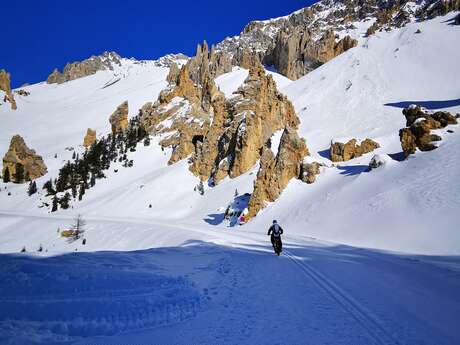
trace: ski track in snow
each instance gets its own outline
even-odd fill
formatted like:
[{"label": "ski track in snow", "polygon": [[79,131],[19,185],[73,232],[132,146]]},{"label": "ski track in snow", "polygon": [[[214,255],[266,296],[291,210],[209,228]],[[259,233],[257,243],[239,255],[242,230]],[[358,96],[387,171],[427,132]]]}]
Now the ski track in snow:
[{"label": "ski track in snow", "polygon": [[322,289],[344,309],[349,314],[355,319],[374,340],[375,344],[388,345],[392,344],[396,345],[400,344],[381,324],[375,316],[342,290],[329,279],[316,270],[301,261],[288,251],[284,251],[285,255],[298,267],[306,277],[314,281],[318,287]]}]

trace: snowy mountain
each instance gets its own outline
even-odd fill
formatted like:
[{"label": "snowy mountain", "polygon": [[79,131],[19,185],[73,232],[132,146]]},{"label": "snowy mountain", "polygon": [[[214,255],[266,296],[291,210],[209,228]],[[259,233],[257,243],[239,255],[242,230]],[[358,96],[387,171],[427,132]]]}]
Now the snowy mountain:
[{"label": "snowy mountain", "polygon": [[[460,26],[456,25],[455,1],[385,2],[322,1],[285,17],[250,23],[240,36],[227,39],[212,49],[200,44],[196,56],[170,55],[155,61],[137,61],[109,53],[70,65],[46,82],[13,89],[17,110],[4,102],[0,106],[0,151],[15,180],[23,151],[34,164],[40,155],[47,169],[34,179],[38,192],[31,193],[27,176],[22,176],[21,183],[0,182],[0,334],[0,343],[151,343],[153,338],[160,343],[274,343],[273,337],[266,332],[266,318],[285,321],[279,343],[348,344],[457,344],[460,338],[457,330],[460,240],[457,215],[460,203],[458,148],[460,140],[455,118],[460,111],[459,92]],[[274,218],[284,228],[284,252],[280,258],[273,257],[266,231]],[[87,221],[83,238],[64,237],[77,214]],[[406,158],[399,130],[413,131],[413,153]],[[420,109],[421,114],[411,122],[402,109]],[[88,128],[97,133],[92,145],[83,146]],[[12,136],[20,135],[28,149],[11,145]],[[449,123],[441,123],[439,111],[451,113]],[[331,159],[335,143],[342,161]],[[377,144],[367,151],[365,138]],[[423,144],[437,147],[423,152]],[[51,191],[41,188],[51,180]]]}]

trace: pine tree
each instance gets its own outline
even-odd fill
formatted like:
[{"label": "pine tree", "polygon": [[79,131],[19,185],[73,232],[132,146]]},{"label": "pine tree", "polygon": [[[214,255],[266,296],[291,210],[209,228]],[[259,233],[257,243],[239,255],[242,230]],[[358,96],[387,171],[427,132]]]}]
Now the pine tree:
[{"label": "pine tree", "polygon": [[60,205],[62,209],[68,209],[69,207],[69,203],[71,196],[69,192],[66,192],[63,197],[59,200]]},{"label": "pine tree", "polygon": [[16,165],[16,171],[14,177],[14,182],[17,183],[22,183],[24,180],[24,167],[22,164],[18,163]]},{"label": "pine tree", "polygon": [[30,196],[36,193],[37,192],[37,188],[36,183],[35,181],[31,181],[29,184],[28,191],[28,195]]},{"label": "pine tree", "polygon": [[3,174],[3,182],[6,183],[10,182],[10,172],[8,167],[6,167]]},{"label": "pine tree", "polygon": [[94,187],[94,186],[96,182],[96,178],[94,174],[91,174],[90,183],[90,187]]},{"label": "pine tree", "polygon": [[234,197],[237,197],[239,194],[237,189],[235,189],[235,192]]},{"label": "pine tree", "polygon": [[78,199],[81,201],[83,197],[83,196],[85,193],[85,183],[82,183],[80,186],[79,194]]},{"label": "pine tree", "polygon": [[43,190],[44,188],[47,192],[47,196],[51,195],[55,195],[56,193],[56,192],[53,187],[53,182],[51,178],[50,180],[46,181],[42,188]]},{"label": "pine tree", "polygon": [[72,158],[73,159],[75,160],[76,158],[76,153],[77,152],[73,151]]},{"label": "pine tree", "polygon": [[24,245],[22,249],[21,248],[21,253],[22,253],[26,252],[26,248]]},{"label": "pine tree", "polygon": [[55,195],[52,201],[52,208],[51,212],[53,212],[57,211],[58,207],[58,199],[56,195]]},{"label": "pine tree", "polygon": [[75,181],[74,180],[72,181],[71,190],[73,199],[75,199],[77,196],[77,186]]}]

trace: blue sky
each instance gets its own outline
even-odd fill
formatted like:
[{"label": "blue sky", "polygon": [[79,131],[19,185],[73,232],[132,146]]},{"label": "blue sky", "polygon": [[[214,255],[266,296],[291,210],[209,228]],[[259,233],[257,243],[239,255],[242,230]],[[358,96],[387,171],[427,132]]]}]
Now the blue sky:
[{"label": "blue sky", "polygon": [[285,0],[245,1],[239,0],[225,1],[146,1],[142,0],[122,1],[57,1],[53,0],[35,1],[26,0],[18,1],[2,1],[0,16],[0,23],[2,23],[2,46],[0,50],[0,67],[9,71],[12,75],[12,86],[17,87],[27,82],[33,83],[45,80],[48,74],[57,66],[61,70],[65,63],[84,59],[94,54],[113,50],[125,57],[133,56],[139,59],[153,59],[172,52],[182,52],[188,55],[194,55],[196,44],[206,39],[210,44],[218,42],[227,36],[237,35],[248,21],[282,16],[309,5],[315,1]]}]

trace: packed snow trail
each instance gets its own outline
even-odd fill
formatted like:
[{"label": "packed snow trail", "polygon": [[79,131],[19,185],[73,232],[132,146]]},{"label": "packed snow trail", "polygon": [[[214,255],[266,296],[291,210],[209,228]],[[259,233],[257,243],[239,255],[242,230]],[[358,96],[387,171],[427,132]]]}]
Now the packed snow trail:
[{"label": "packed snow trail", "polygon": [[[49,257],[38,257],[25,254],[0,254],[0,344],[43,343],[50,344],[124,344],[129,343],[148,344],[152,342],[168,344],[214,343],[229,344],[286,344],[458,344],[460,336],[456,323],[460,316],[460,257],[407,256],[325,243],[309,239],[285,236],[285,251],[279,258],[273,253],[268,237],[264,234],[234,232],[215,234],[213,242],[188,241],[176,247],[120,252],[71,253]],[[133,233],[137,232],[135,223],[124,223]],[[185,235],[186,229],[177,229],[171,236]],[[153,234],[159,234],[167,229],[156,226]],[[227,245],[215,244],[226,241]]]}]

